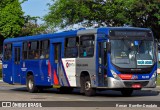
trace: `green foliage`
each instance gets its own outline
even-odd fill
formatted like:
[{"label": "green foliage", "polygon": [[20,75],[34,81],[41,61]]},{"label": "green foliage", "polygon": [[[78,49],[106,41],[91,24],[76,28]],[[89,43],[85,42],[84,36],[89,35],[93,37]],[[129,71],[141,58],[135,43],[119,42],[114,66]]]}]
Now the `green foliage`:
[{"label": "green foliage", "polygon": [[21,0],[20,4],[21,2],[21,4],[29,0]]},{"label": "green foliage", "polygon": [[28,0],[1,0],[0,3],[0,38],[1,36],[0,42],[1,40],[0,44],[1,46],[4,39],[5,38],[12,37],[25,36],[34,35],[36,34],[47,33],[46,30],[46,26],[42,25],[38,25],[37,23],[37,19],[39,19],[39,17],[30,17],[29,15],[25,16],[24,17],[24,12],[22,11],[21,4]]},{"label": "green foliage", "polygon": [[29,36],[34,35],[47,33],[46,28],[48,28],[44,25],[38,25],[37,23],[37,19],[40,17],[32,17],[28,15],[26,16],[25,17],[25,22],[24,26],[23,26],[21,31],[19,35],[20,36]]},{"label": "green foliage", "polygon": [[134,3],[129,3],[125,6],[129,6],[130,4],[129,10],[127,12],[129,16],[128,17],[129,21],[131,22],[133,26],[143,27],[147,27],[152,29],[156,37],[159,37],[160,33],[160,5],[160,1],[158,0],[127,0],[130,1],[134,1]]},{"label": "green foliage", "polygon": [[20,32],[19,36],[28,36],[40,34],[44,34],[47,33],[46,28],[46,26],[44,25],[39,25],[32,22],[28,22],[28,24],[27,22],[23,28],[22,26],[21,34]]},{"label": "green foliage", "polygon": [[78,23],[86,24],[84,26],[89,27],[96,23],[100,26],[122,26],[125,24],[129,24],[133,26],[140,27],[145,27],[152,28],[156,36],[160,35],[160,1],[158,0],[53,0],[54,2],[49,8],[50,12],[44,17],[44,19],[47,23],[49,26],[58,27],[64,28],[64,27]]},{"label": "green foliage", "polygon": [[24,24],[24,19],[23,14],[24,14],[22,10],[21,5],[19,1],[20,0],[1,0],[0,3],[0,35],[4,37],[5,38],[9,37],[13,37],[18,36],[20,31],[21,31],[21,28]]},{"label": "green foliage", "polygon": [[157,86],[160,86],[160,73],[157,78]]},{"label": "green foliage", "polygon": [[[90,11],[88,7],[84,5],[83,4],[83,0],[82,2],[76,1],[78,0],[57,0],[52,6],[51,4],[50,10],[50,14],[49,14],[45,17],[45,21],[46,20],[48,24],[53,24],[53,26],[58,26],[56,27],[60,26],[63,27],[67,25],[70,25],[75,23],[82,22],[85,18],[82,17],[88,16]],[[79,5],[80,2],[82,5]],[[55,21],[52,21],[53,20]]]}]

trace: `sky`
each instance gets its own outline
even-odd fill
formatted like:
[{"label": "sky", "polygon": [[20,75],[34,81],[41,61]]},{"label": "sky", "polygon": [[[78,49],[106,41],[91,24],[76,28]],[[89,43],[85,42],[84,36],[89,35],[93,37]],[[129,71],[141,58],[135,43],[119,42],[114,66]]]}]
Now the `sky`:
[{"label": "sky", "polygon": [[[36,16],[42,17],[41,18],[49,12],[48,8],[47,3],[52,3],[52,0],[29,0],[25,2],[21,5],[22,7],[22,9],[25,13],[25,15]],[[37,20],[39,21],[36,23],[41,24],[44,22],[42,20]]]}]

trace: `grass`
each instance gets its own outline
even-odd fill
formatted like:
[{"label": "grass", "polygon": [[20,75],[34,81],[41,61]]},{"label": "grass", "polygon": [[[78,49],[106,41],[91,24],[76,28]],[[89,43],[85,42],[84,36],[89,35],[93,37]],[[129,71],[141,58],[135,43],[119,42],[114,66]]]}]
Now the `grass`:
[{"label": "grass", "polygon": [[[160,86],[160,74],[159,72],[157,79],[157,86]],[[160,68],[160,61],[158,64],[158,68]]]}]

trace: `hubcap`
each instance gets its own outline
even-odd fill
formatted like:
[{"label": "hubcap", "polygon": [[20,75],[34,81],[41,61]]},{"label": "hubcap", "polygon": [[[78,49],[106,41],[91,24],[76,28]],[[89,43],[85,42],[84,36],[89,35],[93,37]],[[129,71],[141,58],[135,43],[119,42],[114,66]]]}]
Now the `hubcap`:
[{"label": "hubcap", "polygon": [[87,81],[85,84],[85,90],[89,90],[91,87],[90,81]]},{"label": "hubcap", "polygon": [[32,89],[33,87],[33,81],[29,80],[29,89]]}]

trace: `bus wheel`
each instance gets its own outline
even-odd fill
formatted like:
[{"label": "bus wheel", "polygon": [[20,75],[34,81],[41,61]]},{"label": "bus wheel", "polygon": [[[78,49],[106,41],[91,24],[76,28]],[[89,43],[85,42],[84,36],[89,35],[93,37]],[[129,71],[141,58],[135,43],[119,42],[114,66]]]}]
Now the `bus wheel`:
[{"label": "bus wheel", "polygon": [[32,75],[31,75],[27,77],[27,90],[31,93],[33,93],[38,92],[38,88],[36,87],[34,83],[34,79]]},{"label": "bus wheel", "polygon": [[92,88],[91,85],[90,77],[88,76],[85,77],[84,86],[84,92],[86,96],[94,96],[96,93],[96,89]]},{"label": "bus wheel", "polygon": [[125,90],[121,90],[121,94],[124,96],[131,96],[133,92],[133,89],[123,89]]}]

